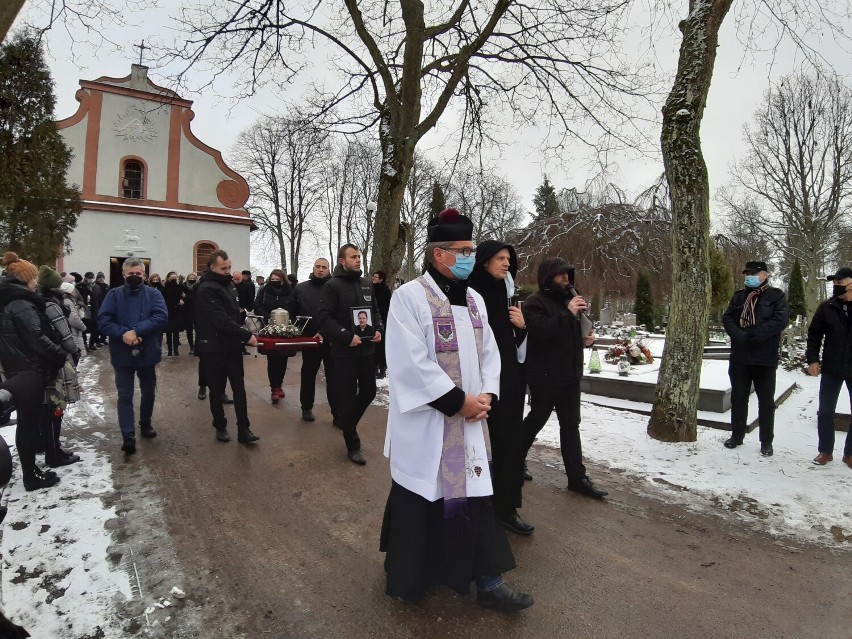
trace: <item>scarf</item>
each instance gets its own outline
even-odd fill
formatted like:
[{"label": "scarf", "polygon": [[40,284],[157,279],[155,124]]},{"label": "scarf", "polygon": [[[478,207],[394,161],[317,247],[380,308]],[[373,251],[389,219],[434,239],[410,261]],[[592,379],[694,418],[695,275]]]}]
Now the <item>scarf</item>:
[{"label": "scarf", "polygon": [[[467,460],[464,431],[465,427],[465,419],[460,413],[452,416],[444,416],[443,444],[440,469],[444,500],[444,517],[449,518],[464,513],[467,506],[466,482],[468,474],[479,476],[482,468]],[[448,299],[437,292],[425,277],[421,276],[416,279],[424,287],[433,320],[436,358],[438,364],[458,388],[462,388],[462,380],[458,340],[452,309]],[[470,292],[466,290],[466,300],[474,331],[478,359],[481,361],[483,348],[483,323],[475,302]],[[486,459],[490,456],[488,432],[483,429],[486,446]]]},{"label": "scarf", "polygon": [[767,279],[757,288],[750,291],[744,304],[739,323],[741,328],[748,328],[757,324],[756,311],[756,305],[759,295],[769,287],[769,283]]}]

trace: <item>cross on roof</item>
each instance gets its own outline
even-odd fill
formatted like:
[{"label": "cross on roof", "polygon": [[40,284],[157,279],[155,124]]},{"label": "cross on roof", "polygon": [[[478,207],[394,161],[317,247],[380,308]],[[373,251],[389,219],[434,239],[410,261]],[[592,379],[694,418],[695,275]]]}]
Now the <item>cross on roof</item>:
[{"label": "cross on roof", "polygon": [[139,50],[139,64],[142,65],[143,63],[143,54],[145,49],[150,49],[150,47],[149,47],[144,44],[144,40],[142,40],[140,45],[133,45],[133,48],[138,48]]}]

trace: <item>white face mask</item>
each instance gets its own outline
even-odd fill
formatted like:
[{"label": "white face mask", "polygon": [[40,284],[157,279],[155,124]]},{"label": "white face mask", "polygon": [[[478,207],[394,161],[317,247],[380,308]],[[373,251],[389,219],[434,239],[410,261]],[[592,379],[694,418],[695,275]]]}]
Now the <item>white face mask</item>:
[{"label": "white face mask", "polygon": [[507,271],[505,279],[504,279],[507,291],[507,297],[512,298],[515,293],[515,287],[513,279],[511,272]]}]

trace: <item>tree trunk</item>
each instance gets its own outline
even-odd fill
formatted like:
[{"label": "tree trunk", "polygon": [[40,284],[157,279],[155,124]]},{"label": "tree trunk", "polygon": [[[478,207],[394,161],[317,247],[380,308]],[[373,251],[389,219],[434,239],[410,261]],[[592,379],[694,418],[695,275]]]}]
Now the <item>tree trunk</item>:
[{"label": "tree trunk", "polygon": [[3,42],[17,15],[25,3],[25,0],[4,0],[0,5],[0,42]]},{"label": "tree trunk", "polygon": [[706,340],[710,303],[709,232],[709,180],[701,149],[700,128],[715,62],[719,30],[733,0],[689,0],[690,15],[679,24],[683,35],[676,78],[663,110],[661,146],[672,203],[673,292],[665,347],[651,417],[647,431],[650,436],[663,441],[695,441],[697,437],[697,408],[703,349]]}]

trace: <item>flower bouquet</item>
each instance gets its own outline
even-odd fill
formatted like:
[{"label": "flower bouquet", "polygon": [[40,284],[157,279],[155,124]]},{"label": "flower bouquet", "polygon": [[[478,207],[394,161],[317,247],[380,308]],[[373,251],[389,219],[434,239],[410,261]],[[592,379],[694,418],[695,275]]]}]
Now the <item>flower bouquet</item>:
[{"label": "flower bouquet", "polygon": [[617,363],[620,357],[625,354],[631,365],[653,364],[654,358],[649,349],[641,340],[634,342],[626,339],[615,344],[608,349],[604,356],[605,361],[609,363]]},{"label": "flower bouquet", "polygon": [[269,324],[260,330],[256,338],[258,342],[258,352],[264,355],[289,357],[293,356],[299,351],[306,348],[317,348],[320,343],[320,337],[308,337],[301,334],[301,328],[288,321],[286,324]]}]

